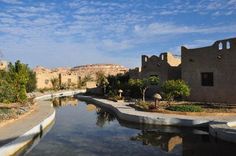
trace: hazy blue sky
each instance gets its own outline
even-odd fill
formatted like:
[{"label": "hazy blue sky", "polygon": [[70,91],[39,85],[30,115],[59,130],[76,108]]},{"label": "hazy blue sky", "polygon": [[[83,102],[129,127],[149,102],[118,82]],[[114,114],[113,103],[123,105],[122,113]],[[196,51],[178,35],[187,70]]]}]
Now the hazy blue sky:
[{"label": "hazy blue sky", "polygon": [[171,51],[176,54],[180,54],[180,46],[185,45],[190,48],[209,45],[216,40],[233,37],[236,37],[236,0],[133,0],[0,0],[0,49],[4,54],[4,58],[10,61],[14,61],[19,59],[33,67],[37,65],[41,65],[49,67],[66,66],[73,66],[85,64],[100,63],[116,63],[124,65],[128,67],[140,66],[140,55],[145,54],[150,55],[154,54],[158,55],[160,52]]}]

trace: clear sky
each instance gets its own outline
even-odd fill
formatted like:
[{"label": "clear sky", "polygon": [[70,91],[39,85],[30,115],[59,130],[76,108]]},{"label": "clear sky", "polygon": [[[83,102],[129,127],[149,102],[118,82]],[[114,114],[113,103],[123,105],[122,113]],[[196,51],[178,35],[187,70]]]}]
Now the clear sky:
[{"label": "clear sky", "polygon": [[11,61],[19,59],[33,67],[37,65],[42,65],[47,67],[70,66],[97,63],[116,63],[131,67],[139,66],[141,54],[152,55],[157,55],[162,52],[170,51],[176,54],[180,54],[180,46],[184,45],[191,48],[210,45],[216,40],[227,38],[236,37],[236,0],[0,0],[0,48],[4,55],[4,59]]}]

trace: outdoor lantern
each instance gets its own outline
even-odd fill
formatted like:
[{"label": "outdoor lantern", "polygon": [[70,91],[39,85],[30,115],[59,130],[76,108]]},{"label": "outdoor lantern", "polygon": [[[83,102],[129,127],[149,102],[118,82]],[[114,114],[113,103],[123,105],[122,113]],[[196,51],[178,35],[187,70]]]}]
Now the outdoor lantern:
[{"label": "outdoor lantern", "polygon": [[121,97],[123,92],[124,91],[120,89],[118,90],[119,96],[120,97]]},{"label": "outdoor lantern", "polygon": [[160,102],[158,101],[162,99],[162,98],[160,94],[156,93],[157,94],[153,94],[155,95],[153,96],[155,100],[155,108],[157,108],[157,104]]}]

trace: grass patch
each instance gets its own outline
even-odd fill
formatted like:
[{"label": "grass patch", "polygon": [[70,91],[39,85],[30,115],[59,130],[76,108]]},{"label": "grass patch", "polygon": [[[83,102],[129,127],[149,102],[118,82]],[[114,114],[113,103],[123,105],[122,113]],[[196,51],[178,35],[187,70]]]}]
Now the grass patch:
[{"label": "grass patch", "polygon": [[3,114],[7,114],[13,112],[9,109],[2,108],[1,110],[0,108],[0,115]]},{"label": "grass patch", "polygon": [[170,106],[166,109],[169,110],[173,111],[186,112],[202,112],[203,110],[201,106],[191,105],[173,105],[175,106]]}]

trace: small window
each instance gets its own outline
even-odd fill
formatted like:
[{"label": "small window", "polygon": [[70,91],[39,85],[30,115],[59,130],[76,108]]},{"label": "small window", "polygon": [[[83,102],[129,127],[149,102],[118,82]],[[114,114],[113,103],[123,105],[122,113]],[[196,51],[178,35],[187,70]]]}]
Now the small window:
[{"label": "small window", "polygon": [[69,83],[71,83],[71,79],[69,77],[68,82]]},{"label": "small window", "polygon": [[161,55],[161,60],[164,60],[164,55]]},{"label": "small window", "polygon": [[193,59],[189,59],[189,62],[194,62],[194,60]]},{"label": "small window", "polygon": [[145,60],[146,63],[147,61],[147,57],[146,56],[144,60]]},{"label": "small window", "polygon": [[201,82],[202,86],[214,86],[214,83],[213,72],[203,72],[205,73],[201,73]]},{"label": "small window", "polygon": [[223,45],[221,41],[218,46],[218,49],[221,50],[223,49]]},{"label": "small window", "polygon": [[230,49],[231,47],[230,46],[230,42],[228,40],[226,43],[226,49]]},{"label": "small window", "polygon": [[49,82],[49,80],[47,78],[45,81],[46,86]]}]

